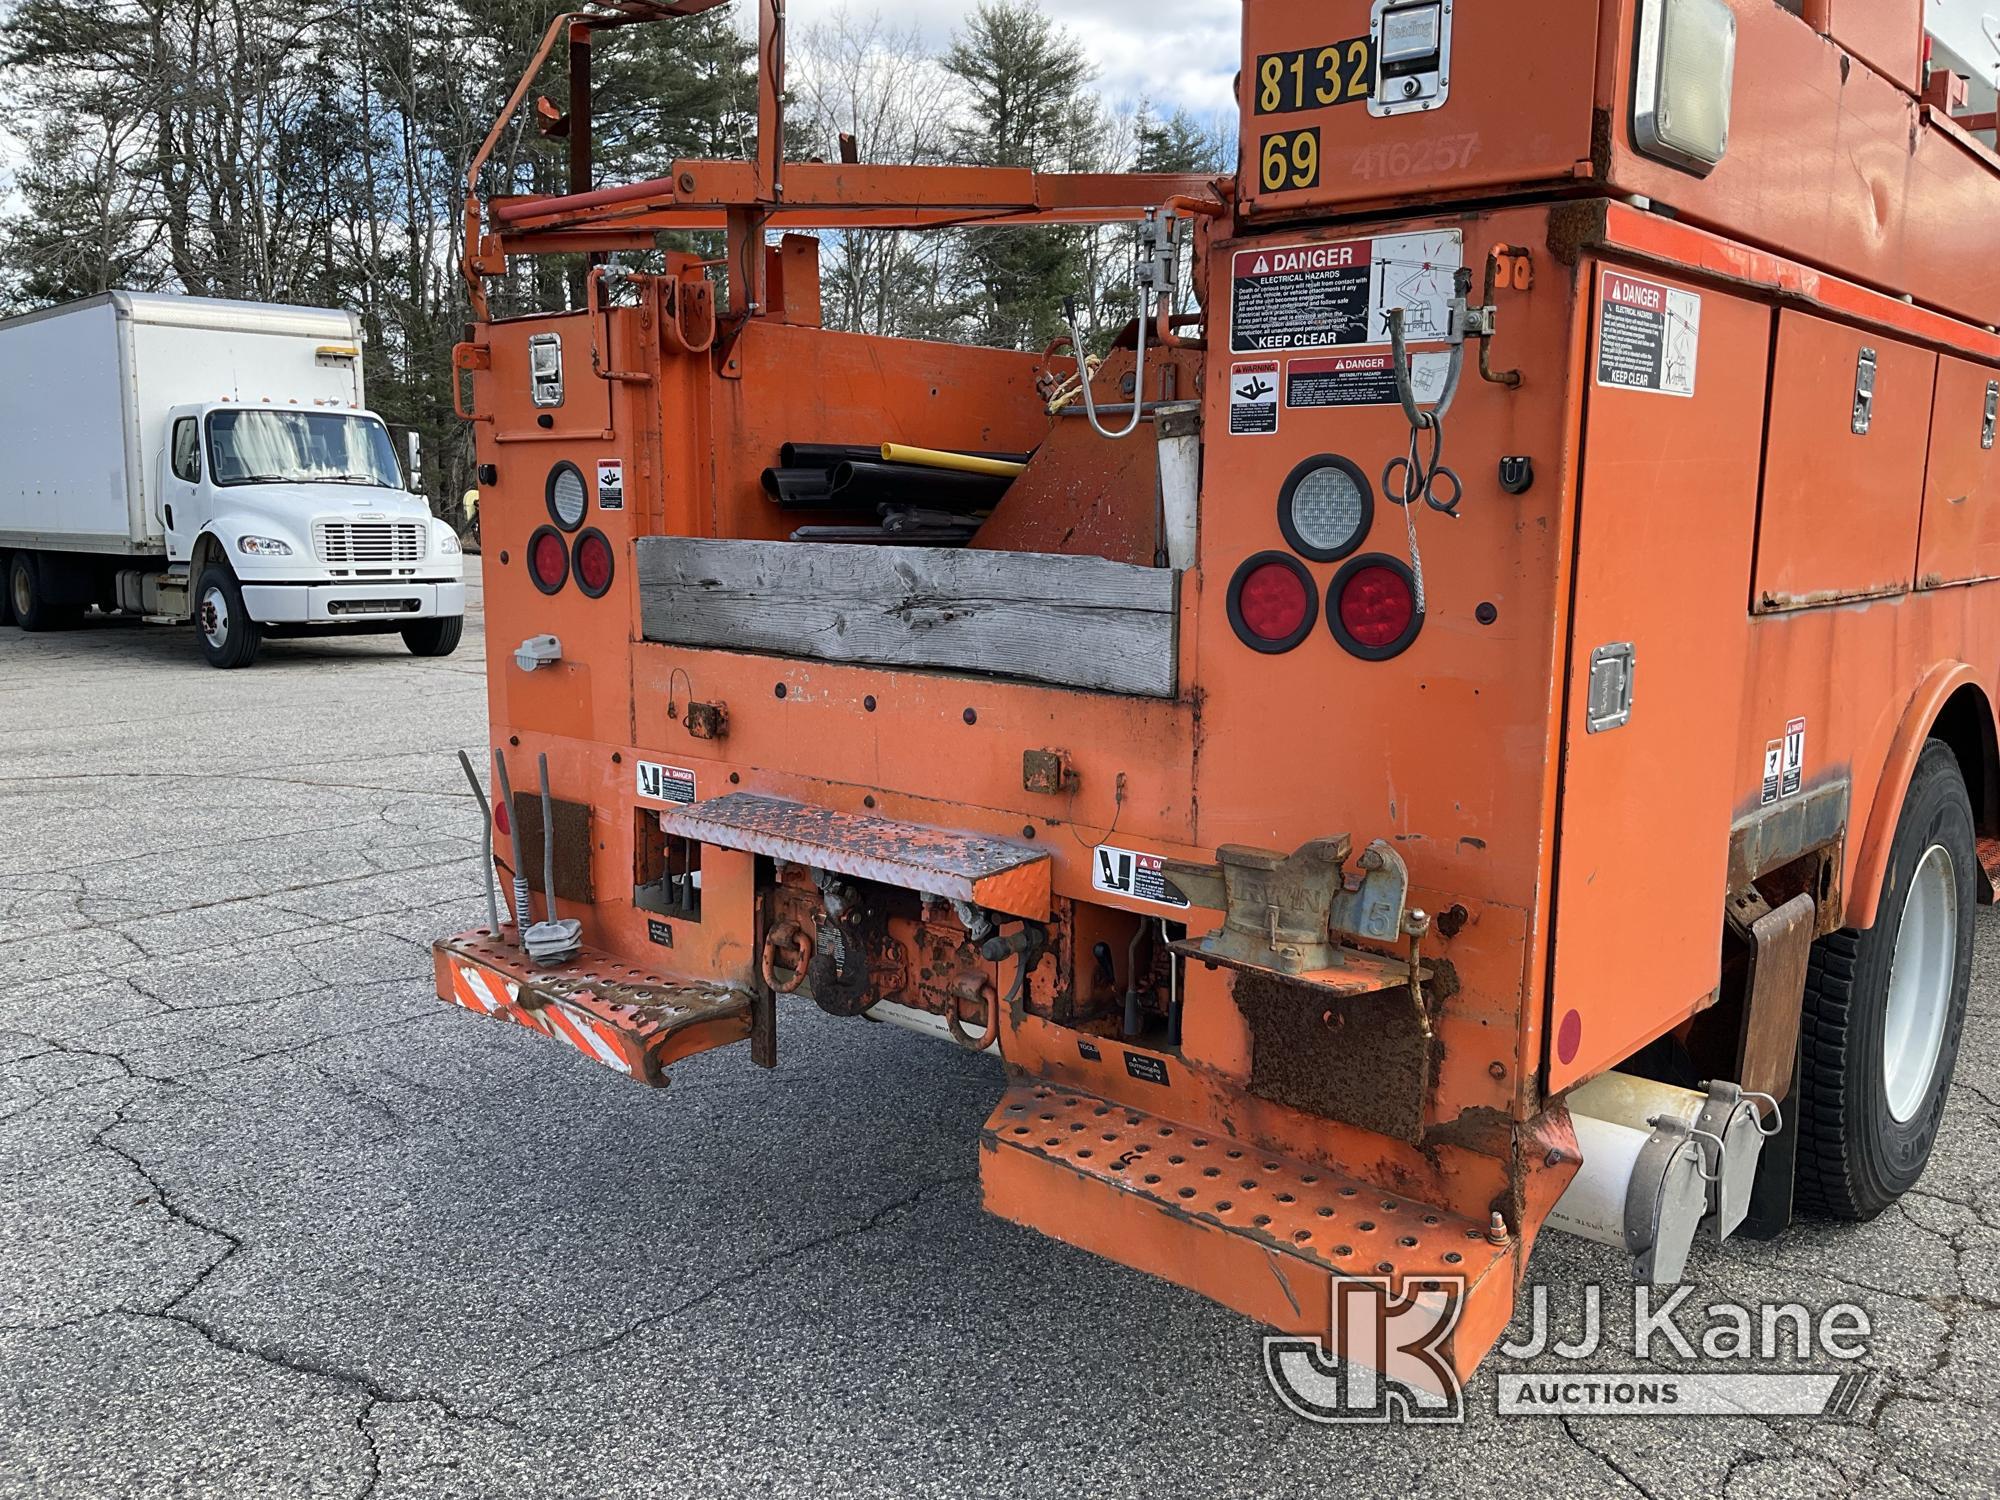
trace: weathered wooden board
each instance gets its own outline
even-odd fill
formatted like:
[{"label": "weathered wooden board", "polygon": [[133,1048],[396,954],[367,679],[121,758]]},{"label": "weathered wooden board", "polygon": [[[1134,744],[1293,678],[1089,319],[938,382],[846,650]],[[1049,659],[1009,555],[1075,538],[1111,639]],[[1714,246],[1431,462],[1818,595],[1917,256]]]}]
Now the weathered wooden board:
[{"label": "weathered wooden board", "polygon": [[643,637],[651,642],[775,653],[836,662],[977,672],[1061,686],[1170,699],[1176,690],[1177,580],[1174,572],[1080,556],[651,536],[636,543]]}]

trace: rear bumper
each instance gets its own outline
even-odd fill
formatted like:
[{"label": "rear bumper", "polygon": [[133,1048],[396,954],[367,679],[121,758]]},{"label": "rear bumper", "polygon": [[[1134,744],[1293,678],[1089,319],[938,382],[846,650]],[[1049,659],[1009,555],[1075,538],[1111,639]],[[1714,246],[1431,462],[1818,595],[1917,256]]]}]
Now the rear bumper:
[{"label": "rear bumper", "polygon": [[464,586],[461,581],[363,584],[245,584],[242,589],[246,607],[254,620],[266,624],[356,624],[457,616],[464,613]]}]

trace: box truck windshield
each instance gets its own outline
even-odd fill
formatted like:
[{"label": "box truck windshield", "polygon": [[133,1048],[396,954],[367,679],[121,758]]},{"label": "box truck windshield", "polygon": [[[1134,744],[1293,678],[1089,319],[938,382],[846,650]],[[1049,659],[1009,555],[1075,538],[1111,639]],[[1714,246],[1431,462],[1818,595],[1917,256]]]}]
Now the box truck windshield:
[{"label": "box truck windshield", "polygon": [[217,485],[285,483],[343,483],[402,489],[403,481],[391,437],[380,420],[352,415],[308,411],[228,410],[212,413],[208,422],[212,469]]}]

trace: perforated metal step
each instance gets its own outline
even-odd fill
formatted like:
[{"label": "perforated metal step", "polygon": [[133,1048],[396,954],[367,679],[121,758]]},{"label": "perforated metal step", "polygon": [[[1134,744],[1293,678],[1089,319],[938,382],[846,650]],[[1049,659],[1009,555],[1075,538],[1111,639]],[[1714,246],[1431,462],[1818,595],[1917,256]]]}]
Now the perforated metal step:
[{"label": "perforated metal step", "polygon": [[1010,1089],[985,1125],[982,1181],[988,1209],[1059,1239],[1175,1282],[1288,1333],[1329,1337],[1334,1281],[1379,1278],[1398,1296],[1464,1284],[1464,1304],[1450,1357],[1469,1372],[1506,1321],[1513,1297],[1512,1243],[1493,1244],[1486,1224],[1211,1131],[1189,1127],[1073,1090],[1030,1082]]}]

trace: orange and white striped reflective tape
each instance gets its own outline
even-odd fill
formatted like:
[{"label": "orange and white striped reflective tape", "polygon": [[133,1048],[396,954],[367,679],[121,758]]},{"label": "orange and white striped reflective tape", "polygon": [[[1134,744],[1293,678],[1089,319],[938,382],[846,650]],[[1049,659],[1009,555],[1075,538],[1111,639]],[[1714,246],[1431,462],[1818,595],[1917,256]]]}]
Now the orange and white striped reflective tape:
[{"label": "orange and white striped reflective tape", "polygon": [[[596,1020],[564,1002],[553,1000],[539,1009],[521,1006],[519,985],[468,963],[453,965],[453,995],[449,998],[467,1010],[490,1017],[499,1016],[567,1043],[600,1064],[630,1077],[633,1070],[618,1043],[617,1028]],[[497,983],[505,996],[494,991]]]}]

